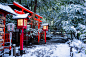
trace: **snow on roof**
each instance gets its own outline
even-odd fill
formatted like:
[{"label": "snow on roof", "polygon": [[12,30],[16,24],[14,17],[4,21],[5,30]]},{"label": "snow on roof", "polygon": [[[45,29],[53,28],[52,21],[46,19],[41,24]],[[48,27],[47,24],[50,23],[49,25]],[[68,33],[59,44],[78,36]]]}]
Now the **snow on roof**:
[{"label": "snow on roof", "polygon": [[15,16],[14,14],[12,18],[15,19],[23,18],[27,18],[29,14],[30,13],[25,13],[27,14],[18,14]]},{"label": "snow on roof", "polygon": [[8,6],[0,4],[0,9],[1,9],[8,12],[12,14],[16,14],[15,15],[17,14]]},{"label": "snow on roof", "polygon": [[6,25],[15,25],[13,23],[9,23]]},{"label": "snow on roof", "polygon": [[42,24],[42,26],[47,26],[48,24],[49,23],[46,23]]}]

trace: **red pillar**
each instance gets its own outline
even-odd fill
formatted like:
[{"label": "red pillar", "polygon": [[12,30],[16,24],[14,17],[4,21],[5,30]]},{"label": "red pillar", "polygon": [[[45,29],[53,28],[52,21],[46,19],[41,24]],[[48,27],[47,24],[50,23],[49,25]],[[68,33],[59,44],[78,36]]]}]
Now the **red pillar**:
[{"label": "red pillar", "polygon": [[23,54],[23,39],[24,33],[23,35],[24,29],[22,27],[22,33],[20,35],[20,54]]},{"label": "red pillar", "polygon": [[38,44],[40,40],[40,33],[38,31]]},{"label": "red pillar", "polygon": [[[40,40],[40,35],[39,30],[38,32],[38,44]],[[40,29],[40,25],[38,21],[38,30]]]},{"label": "red pillar", "polygon": [[45,44],[46,42],[46,30],[44,34],[45,36]]},{"label": "red pillar", "polygon": [[[4,28],[4,35],[3,40],[4,38],[3,47],[5,43],[5,27]],[[6,14],[2,13],[2,14],[6,19]],[[2,22],[4,22],[4,26],[5,24],[5,20]]]}]

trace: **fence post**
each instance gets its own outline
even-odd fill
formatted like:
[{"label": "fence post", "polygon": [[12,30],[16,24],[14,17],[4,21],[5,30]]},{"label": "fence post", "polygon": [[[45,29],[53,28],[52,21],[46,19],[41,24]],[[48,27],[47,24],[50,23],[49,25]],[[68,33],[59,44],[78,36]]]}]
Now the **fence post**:
[{"label": "fence post", "polygon": [[70,56],[73,57],[73,53],[72,48],[74,47],[70,46]]},{"label": "fence post", "polygon": [[16,56],[16,44],[13,44],[13,56]]},{"label": "fence post", "polygon": [[70,57],[73,57],[73,53],[72,48],[74,47],[70,44],[72,44],[72,41],[69,42],[70,52]]}]

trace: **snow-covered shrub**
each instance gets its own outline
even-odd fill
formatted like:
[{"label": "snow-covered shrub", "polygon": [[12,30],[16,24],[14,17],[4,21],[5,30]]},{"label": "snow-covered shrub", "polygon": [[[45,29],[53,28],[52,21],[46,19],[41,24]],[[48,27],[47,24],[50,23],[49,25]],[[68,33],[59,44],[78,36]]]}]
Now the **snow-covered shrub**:
[{"label": "snow-covered shrub", "polygon": [[[30,34],[26,34],[26,36],[29,36],[38,35],[38,31],[40,34],[42,31],[42,29],[35,29],[27,27],[28,28],[24,31],[26,32],[30,32]],[[31,33],[31,31],[32,31],[32,32]]]},{"label": "snow-covered shrub", "polygon": [[73,46],[78,48],[82,48],[82,42],[79,40],[74,39],[72,42]]},{"label": "snow-covered shrub", "polygon": [[85,43],[86,41],[86,25],[83,25],[79,23],[76,29],[77,29],[81,32],[80,35],[80,39],[84,41]]},{"label": "snow-covered shrub", "polygon": [[[75,32],[75,35],[77,35],[76,31],[77,33],[77,31],[75,27],[71,25],[70,26],[70,21],[62,21],[62,26],[63,30],[64,30],[68,33]],[[69,38],[72,36],[69,34],[66,36]],[[73,38],[74,38],[74,37],[73,36]]]},{"label": "snow-covered shrub", "polygon": [[83,25],[79,23],[76,29],[79,29],[80,33],[80,39],[84,41],[85,43],[86,41],[86,25]]},{"label": "snow-covered shrub", "polygon": [[86,31],[86,26],[79,23],[76,29],[79,29],[82,33],[85,29]]},{"label": "snow-covered shrub", "polygon": [[73,53],[84,53],[85,55],[86,46],[85,48],[86,45],[86,43],[85,45],[82,41],[75,39],[74,38],[72,42],[70,42],[70,46],[74,48],[72,49]]}]

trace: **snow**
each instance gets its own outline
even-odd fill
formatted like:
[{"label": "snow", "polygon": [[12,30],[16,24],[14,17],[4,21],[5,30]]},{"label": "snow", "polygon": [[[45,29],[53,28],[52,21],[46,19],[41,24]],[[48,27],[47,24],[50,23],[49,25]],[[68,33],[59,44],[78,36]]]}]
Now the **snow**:
[{"label": "snow", "polygon": [[[79,40],[75,39],[71,42],[70,46],[71,45],[73,47],[72,52],[73,50],[73,57],[86,57],[85,51],[86,49],[86,44],[85,44]],[[79,49],[74,48],[77,47]],[[80,53],[78,52],[81,51]],[[83,47],[83,48],[82,49],[82,47]]]},{"label": "snow", "polygon": [[73,45],[74,46],[80,48],[82,47],[82,42],[79,40],[74,39],[72,43]]},{"label": "snow", "polygon": [[73,27],[75,26],[65,25],[67,26],[63,26],[63,29],[68,32],[74,31],[72,32],[77,32],[75,28]]},{"label": "snow", "polygon": [[86,6],[86,2],[85,1],[84,6]]},{"label": "snow", "polygon": [[8,6],[0,4],[0,9],[1,9],[8,12],[16,15],[16,13]]},{"label": "snow", "polygon": [[72,51],[73,50],[74,57],[86,57],[86,54],[80,53],[78,53],[73,47]]},{"label": "snow", "polygon": [[59,57],[70,57],[69,53],[70,53],[69,49],[70,49],[67,44],[59,44],[61,45],[57,45],[57,49],[53,52],[56,53],[51,56],[52,57],[56,55]]},{"label": "snow", "polygon": [[70,54],[69,48],[67,44],[58,44],[52,45],[54,44],[48,45],[45,44],[43,47],[43,45],[41,46],[37,46],[36,44],[36,48],[28,48],[27,50],[29,53],[22,56],[23,57],[28,57],[26,56],[31,57],[70,57],[69,52]]},{"label": "snow", "polygon": [[[36,47],[31,48],[27,48],[27,50],[25,50],[29,53],[23,55],[22,57],[28,57],[26,56],[31,57],[70,57],[70,48],[68,44],[64,43],[65,44],[60,43],[58,44],[52,44],[46,45],[48,44],[42,45],[35,45]],[[82,52],[81,53],[77,53],[79,52],[74,48],[72,49],[73,51],[73,57],[79,57],[83,56],[81,57],[86,57],[86,54]],[[82,44],[82,42],[78,40],[75,40],[73,41],[76,46],[75,42],[77,42],[77,45]],[[85,44],[85,46],[86,46],[86,45]]]},{"label": "snow", "polygon": [[[16,56],[16,57],[72,57],[70,56],[70,48],[69,45],[67,43],[47,43],[47,44],[42,44],[42,45],[32,45],[32,46],[28,46],[28,48],[24,47],[23,49],[25,50],[26,54],[23,54],[22,56]],[[86,50],[86,44],[82,43],[80,40],[74,39],[70,45],[72,45],[73,47],[72,50],[73,52],[72,53],[73,53],[73,57],[86,57],[85,50]],[[8,55],[8,54],[4,54],[4,57],[13,57],[13,53],[12,52],[13,52],[13,48],[12,48],[12,52],[11,53],[12,53],[11,56]],[[80,53],[78,52],[78,50],[75,49],[74,47],[82,48],[82,49]],[[18,50],[20,47],[16,47],[16,53],[20,53]],[[71,42],[70,39],[69,42]],[[30,49],[29,47],[31,47]],[[83,47],[83,48],[82,47]]]},{"label": "snow", "polygon": [[10,25],[16,26],[12,23],[8,23],[7,26]]},{"label": "snow", "polygon": [[85,34],[81,34],[80,37],[82,39],[86,38],[85,35],[86,37],[86,32]]},{"label": "snow", "polygon": [[84,34],[86,31],[85,29],[83,32]]},{"label": "snow", "polygon": [[[86,38],[85,36],[86,34],[85,35],[86,30],[86,26],[79,23],[78,22],[78,26],[75,28],[74,26],[70,25],[70,21],[62,21],[62,28],[67,32],[71,32],[71,31],[75,32],[75,36],[77,36],[77,32],[78,33],[82,34],[80,35],[80,39],[82,39]],[[71,35],[66,35],[69,37],[71,37]],[[76,30],[79,29],[79,31]],[[83,35],[82,33],[83,31]],[[74,37],[73,36],[73,38],[74,38]]]},{"label": "snow", "polygon": [[86,26],[79,23],[78,26],[78,28],[85,29],[86,27]]},{"label": "snow", "polygon": [[48,24],[49,23],[45,23],[40,26],[47,26]]},{"label": "snow", "polygon": [[27,18],[29,14],[30,13],[25,13],[27,14],[18,14],[15,16],[14,14],[12,18],[15,19],[23,18]]},{"label": "snow", "polygon": [[80,30],[80,32],[77,31],[77,33],[80,33],[80,38],[83,39],[83,42],[85,37],[86,39],[85,35],[86,37],[86,32],[85,34],[86,30],[86,26],[79,23],[77,27],[75,28]]},{"label": "snow", "polygon": [[86,11],[84,11],[83,14],[86,14]]}]

